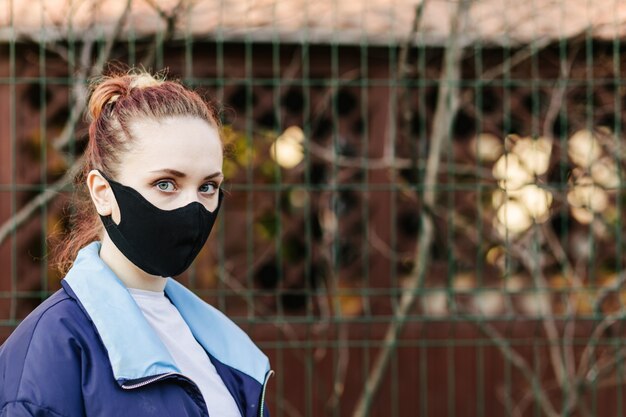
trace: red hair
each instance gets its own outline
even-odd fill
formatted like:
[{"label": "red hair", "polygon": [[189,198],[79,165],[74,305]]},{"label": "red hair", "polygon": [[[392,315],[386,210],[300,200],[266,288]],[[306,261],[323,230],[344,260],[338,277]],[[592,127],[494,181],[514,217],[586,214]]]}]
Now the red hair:
[{"label": "red hair", "polygon": [[98,169],[111,178],[116,178],[120,155],[130,149],[134,142],[130,127],[131,122],[145,118],[159,120],[165,117],[180,116],[196,117],[206,121],[212,126],[219,129],[219,125],[211,107],[197,93],[186,88],[178,82],[159,79],[144,71],[133,72],[106,76],[95,81],[91,87],[91,94],[88,107],[88,116],[90,122],[88,144],[84,154],[84,160],[82,168],[74,179],[77,192],[74,197],[75,212],[72,217],[71,231],[56,248],[55,260],[63,275],[68,271],[81,248],[101,237],[102,226],[98,215],[86,189],[86,176],[93,169]]}]

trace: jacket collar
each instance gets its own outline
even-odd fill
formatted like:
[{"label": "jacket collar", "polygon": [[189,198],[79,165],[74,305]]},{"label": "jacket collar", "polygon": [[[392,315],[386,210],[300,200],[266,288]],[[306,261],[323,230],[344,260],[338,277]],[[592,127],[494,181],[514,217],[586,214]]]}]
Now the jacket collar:
[{"label": "jacket collar", "polygon": [[[68,285],[93,322],[106,348],[115,378],[120,384],[128,380],[141,379],[169,372],[181,373],[168,351],[148,322],[123,283],[99,257],[100,242],[93,242],[80,251],[74,264],[63,281]],[[180,312],[196,339],[208,353],[222,363],[244,373],[262,384],[269,369],[269,360],[239,327],[218,310],[203,301],[189,290],[171,278],[167,278],[165,293]]]}]

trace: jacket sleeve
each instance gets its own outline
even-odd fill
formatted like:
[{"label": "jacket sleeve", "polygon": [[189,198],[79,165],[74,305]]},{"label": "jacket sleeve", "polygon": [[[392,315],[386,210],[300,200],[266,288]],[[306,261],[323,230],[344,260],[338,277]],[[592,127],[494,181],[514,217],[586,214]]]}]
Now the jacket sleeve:
[{"label": "jacket sleeve", "polygon": [[47,303],[44,310],[38,308],[21,323],[0,349],[0,417],[36,416],[57,417],[84,417],[84,408],[82,398],[82,374],[84,358],[84,351],[80,333],[76,328],[79,324],[72,316],[79,313],[78,307],[72,302],[66,299],[55,303]]},{"label": "jacket sleeve", "polygon": [[0,412],[0,417],[67,417],[48,408],[44,407],[25,401],[14,401],[6,404]]}]

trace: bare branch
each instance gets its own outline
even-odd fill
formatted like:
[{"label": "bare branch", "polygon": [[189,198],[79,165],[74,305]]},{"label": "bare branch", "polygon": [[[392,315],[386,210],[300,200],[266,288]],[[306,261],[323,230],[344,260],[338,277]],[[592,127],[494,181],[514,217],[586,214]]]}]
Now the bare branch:
[{"label": "bare branch", "polygon": [[[483,321],[476,321],[477,325],[496,345],[506,359],[519,369],[532,387],[531,391],[536,397],[545,414],[549,416],[558,416],[547,394],[547,390],[542,384],[541,378],[535,373],[531,369],[521,356],[510,347],[504,337],[500,335],[494,327],[484,323]],[[532,274],[533,268],[533,257],[526,249],[513,242],[503,242],[499,237],[494,234],[493,241],[501,244],[506,243],[512,256],[519,260]],[[558,332],[556,332],[556,326],[553,322],[546,325],[544,320],[544,326],[550,343],[551,354],[555,356],[551,362],[553,366],[563,362],[560,358]],[[465,219],[457,213],[452,219],[454,227],[462,229],[467,237],[478,244],[480,242],[470,221]],[[549,312],[547,320],[553,320]],[[541,286],[544,284],[540,284],[535,286]],[[552,351],[556,348],[556,352]]]},{"label": "bare branch", "polygon": [[[185,0],[180,0],[172,10],[170,14],[166,13],[153,2],[157,9],[155,9],[166,22],[166,27],[162,37],[162,41],[171,39],[175,33],[176,23],[184,11]],[[156,54],[157,48],[160,42],[158,36],[155,36],[152,46],[142,60],[140,66],[147,67],[154,61]],[[147,0],[150,4],[151,0]]]},{"label": "bare branch", "polygon": [[110,36],[107,37],[105,45],[93,67],[91,69],[91,77],[101,73],[105,64],[109,58],[113,47],[125,25],[130,14],[132,4],[132,0],[126,0],[126,5],[120,17],[117,19],[116,24]]},{"label": "bare branch", "polygon": [[9,235],[20,227],[34,214],[42,207],[58,196],[61,190],[71,183],[74,177],[82,166],[82,158],[78,158],[75,162],[58,181],[51,185],[31,200],[6,222],[0,228],[0,246]]},{"label": "bare branch", "polygon": [[507,60],[496,66],[484,72],[481,77],[481,81],[487,82],[491,81],[509,71],[513,67],[525,61],[549,45],[551,41],[547,36],[533,41],[526,47],[517,52]]},{"label": "bare branch", "polygon": [[492,326],[481,320],[476,320],[475,323],[494,343],[506,360],[507,360],[521,372],[532,388],[531,392],[535,395],[545,413],[551,417],[555,417],[559,416],[547,396],[546,388],[542,387],[541,381],[526,362],[523,357],[513,350],[502,335]]},{"label": "bare branch", "polygon": [[591,364],[592,357],[594,356],[599,340],[609,327],[626,317],[626,311],[624,310],[609,315],[602,320],[594,330],[581,355],[578,371],[577,378],[579,381],[583,381],[589,378],[592,367]]},{"label": "bare branch", "polygon": [[618,276],[618,278],[613,285],[607,286],[601,289],[596,298],[594,302],[593,309],[594,312],[599,312],[604,301],[613,293],[619,291],[623,287],[626,282],[626,271],[622,271]]},{"label": "bare branch", "polygon": [[[567,309],[566,315],[569,319],[565,327],[564,334],[562,339],[563,359],[563,366],[567,376],[563,375],[563,379],[558,379],[563,383],[569,386],[568,392],[569,392],[568,402],[573,406],[577,401],[577,395],[573,385],[576,372],[575,358],[573,348],[573,341],[575,329],[577,304],[578,299],[577,295],[583,287],[582,279],[576,273],[569,260],[560,242],[554,232],[550,224],[546,222],[542,226],[542,230],[547,242],[565,275],[571,280],[571,290],[568,296]],[[555,330],[555,324],[550,328]],[[552,357],[556,360],[556,354]]]},{"label": "bare branch", "polygon": [[124,27],[128,19],[132,4],[132,0],[127,0],[124,10],[118,19],[112,32],[106,41],[105,46],[99,55],[96,63],[92,66],[89,65],[93,48],[95,41],[92,37],[85,38],[81,53],[81,66],[73,86],[74,104],[70,112],[69,118],[60,134],[52,142],[55,149],[59,150],[65,147],[69,142],[73,136],[73,131],[77,123],[84,111],[87,101],[87,89],[86,84],[87,72],[91,78],[101,73],[105,63],[109,59],[114,44]]},{"label": "bare branch", "polygon": [[349,350],[347,342],[349,338],[349,331],[347,323],[343,322],[339,323],[338,336],[338,362],[336,368],[333,386],[333,393],[328,401],[327,405],[328,415],[335,415],[334,411],[339,407],[341,398],[344,392],[349,360]]},{"label": "bare branch", "polygon": [[368,415],[372,399],[377,391],[391,355],[395,348],[399,335],[414,304],[419,289],[423,284],[424,277],[428,266],[429,255],[434,233],[434,224],[431,213],[436,201],[436,186],[442,149],[448,136],[450,127],[459,106],[459,87],[457,83],[460,78],[460,63],[463,51],[459,41],[459,34],[463,32],[466,22],[471,0],[462,0],[457,5],[457,11],[452,15],[450,39],[445,53],[440,81],[438,100],[434,118],[432,135],[424,182],[425,189],[423,200],[425,209],[421,213],[421,228],[415,256],[416,262],[391,323],[388,328],[385,337],[383,346],[376,359],[357,404],[353,416],[359,417]]},{"label": "bare branch", "polygon": [[[566,386],[569,384],[564,371],[565,365],[559,342],[559,335],[555,320],[551,303],[545,303],[546,310],[544,313],[542,324],[548,340],[551,362],[557,379],[562,386]],[[538,270],[534,271],[535,267],[534,262],[531,257],[524,257],[526,265],[534,280],[536,288],[548,289],[548,284],[542,271]]]},{"label": "bare branch", "polygon": [[[310,140],[307,145],[312,154],[330,163],[342,168],[355,168],[369,170],[395,169],[414,168],[412,167],[423,168],[426,166],[426,162],[415,162],[410,159],[385,156],[378,158],[348,157],[341,155],[337,155],[331,150]],[[448,171],[452,171],[459,175],[475,176],[480,179],[489,180],[493,180],[493,175],[490,169],[482,168],[478,168],[473,165],[458,164],[441,162],[440,167]]]},{"label": "bare branch", "polygon": [[[170,19],[171,15],[169,14],[162,8],[160,6],[155,0],[144,0],[151,8],[157,12],[162,19],[166,21]],[[178,3],[181,4],[182,0]]]},{"label": "bare branch", "polygon": [[[294,348],[294,351],[297,352],[297,345],[298,337],[296,332],[293,327],[288,322],[284,321],[272,320],[271,323],[283,333],[286,338],[289,345]],[[248,298],[245,294],[246,288],[236,279],[233,276],[229,271],[224,270],[224,282],[233,292],[248,302]],[[248,305],[257,313],[263,316],[269,316],[272,312],[267,308],[266,308],[259,303]]]},{"label": "bare branch", "polygon": [[571,54],[571,58],[568,63],[564,62],[561,62],[560,73],[559,77],[555,83],[556,91],[552,94],[549,105],[543,124],[543,136],[546,138],[553,138],[551,126],[552,127],[558,115],[561,110],[567,87],[567,81],[570,75],[572,66],[575,60],[577,54],[577,50]]}]

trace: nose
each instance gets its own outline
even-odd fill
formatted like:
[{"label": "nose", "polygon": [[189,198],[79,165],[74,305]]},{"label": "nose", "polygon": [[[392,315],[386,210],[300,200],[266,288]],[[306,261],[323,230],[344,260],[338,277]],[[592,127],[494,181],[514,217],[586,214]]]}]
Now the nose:
[{"label": "nose", "polygon": [[203,203],[200,198],[199,193],[196,191],[198,190],[191,189],[187,190],[180,196],[181,200],[181,207],[186,206],[194,202],[198,202],[202,204]]},{"label": "nose", "polygon": [[217,193],[214,197],[209,198],[203,197],[198,191],[194,189],[190,189],[185,191],[183,195],[181,195],[181,203],[180,207],[183,207],[195,202],[202,204],[205,208],[211,212],[215,210],[218,204],[218,197]]}]

